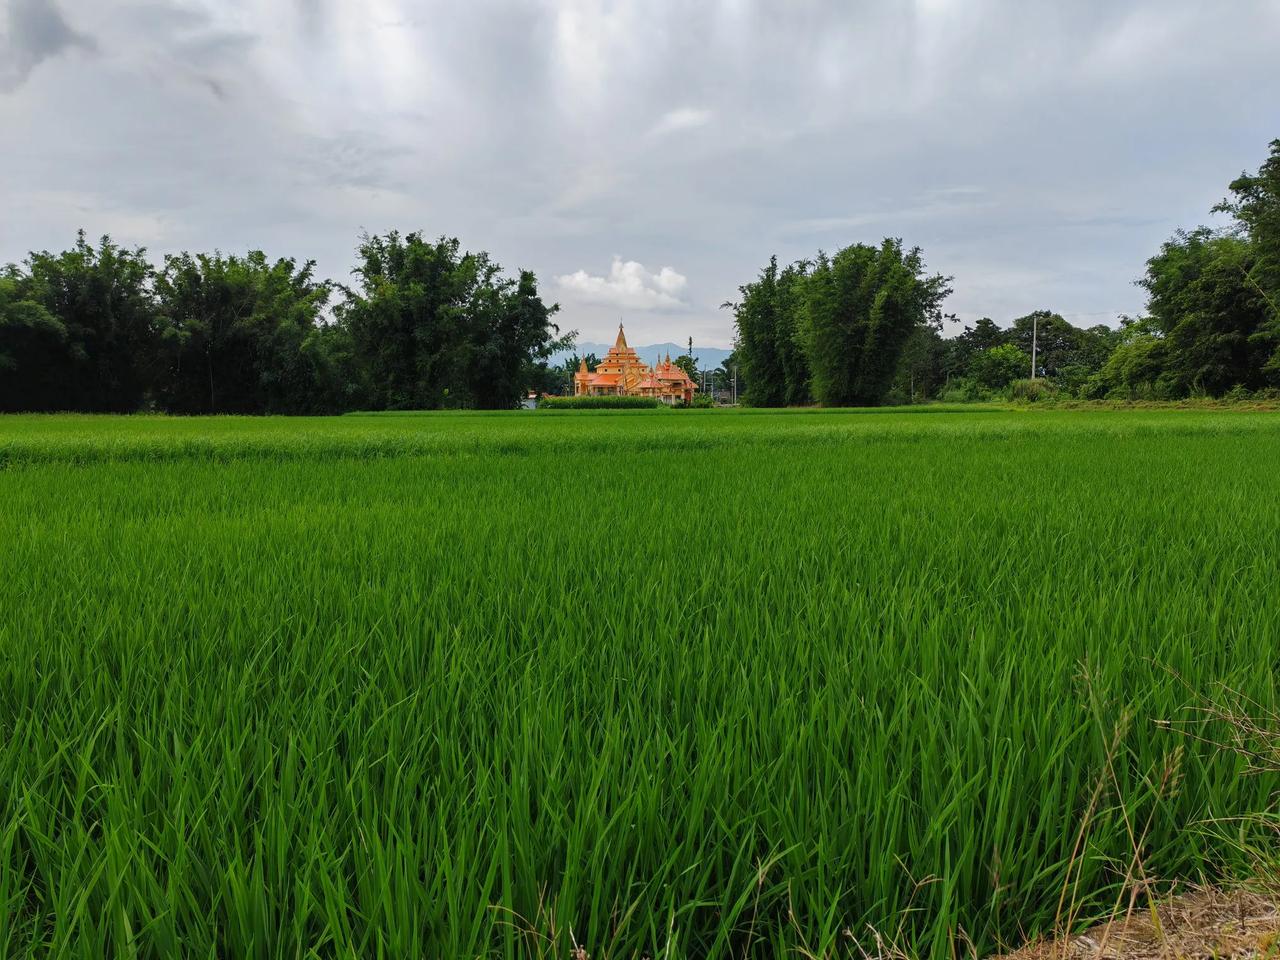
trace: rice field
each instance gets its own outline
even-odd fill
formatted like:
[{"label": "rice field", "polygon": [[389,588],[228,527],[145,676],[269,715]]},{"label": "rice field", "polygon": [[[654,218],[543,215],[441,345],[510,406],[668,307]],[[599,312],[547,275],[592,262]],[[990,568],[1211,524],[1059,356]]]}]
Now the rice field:
[{"label": "rice field", "polygon": [[[593,412],[350,416],[328,419],[0,417],[0,954],[6,957],[403,958],[860,956],[892,941],[917,956],[985,954],[1034,933],[1105,912],[1137,882],[1211,879],[1246,869],[1238,817],[1273,808],[1277,777],[1245,774],[1245,760],[1210,743],[1224,733],[1189,709],[1224,685],[1275,708],[1280,637],[1280,415],[1223,411],[1043,411],[931,409],[927,412]],[[1189,720],[1191,737],[1159,724]]]}]

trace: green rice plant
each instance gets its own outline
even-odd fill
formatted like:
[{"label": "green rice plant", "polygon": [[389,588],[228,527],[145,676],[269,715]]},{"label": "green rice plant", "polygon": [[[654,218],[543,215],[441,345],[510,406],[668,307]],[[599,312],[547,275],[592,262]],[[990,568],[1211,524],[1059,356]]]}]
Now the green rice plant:
[{"label": "green rice plant", "polygon": [[1280,613],[1280,421],[1265,413],[1195,410],[936,409],[926,411],[613,411],[570,416],[462,413],[297,418],[0,417],[0,784],[0,955],[8,957],[593,957],[853,957],[889,941],[918,956],[989,951],[1034,933],[1088,922],[1140,884],[1232,876],[1252,862],[1212,823],[1273,813],[1278,774],[1247,775],[1247,759],[1220,748],[1220,718],[1186,709],[1225,686],[1274,713]]}]

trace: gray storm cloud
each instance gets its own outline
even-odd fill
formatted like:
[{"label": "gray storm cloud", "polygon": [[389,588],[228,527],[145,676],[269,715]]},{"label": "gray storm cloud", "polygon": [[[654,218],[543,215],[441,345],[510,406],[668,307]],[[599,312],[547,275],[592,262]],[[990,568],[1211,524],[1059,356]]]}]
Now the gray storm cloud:
[{"label": "gray storm cloud", "polygon": [[9,0],[6,21],[6,28],[0,46],[0,92],[11,92],[21,85],[40,63],[69,49],[77,47],[90,51],[94,48],[92,41],[71,30],[52,0]]},{"label": "gray storm cloud", "polygon": [[69,243],[77,226],[161,253],[182,249],[262,250],[317,261],[321,272],[346,280],[359,232],[395,229],[454,235],[509,267],[531,267],[563,309],[560,320],[591,340],[609,339],[622,311],[633,339],[729,343],[731,318],[718,307],[774,253],[785,260],[893,234],[924,248],[930,268],[956,277],[948,311],[1004,321],[1043,306],[1090,324],[1142,309],[1133,278],[1171,230],[1203,221],[1233,175],[1258,163],[1280,128],[1280,76],[1273,67],[1280,3],[1246,0],[1222,8],[1188,0],[1063,4],[947,0],[773,3],[726,0],[693,5],[671,0],[491,0],[470,4],[396,0],[2,0],[0,262]]}]

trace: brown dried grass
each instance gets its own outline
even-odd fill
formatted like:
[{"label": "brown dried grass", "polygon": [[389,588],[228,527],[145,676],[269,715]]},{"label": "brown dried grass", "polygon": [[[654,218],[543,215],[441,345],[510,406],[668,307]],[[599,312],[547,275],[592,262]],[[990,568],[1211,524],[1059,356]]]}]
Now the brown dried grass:
[{"label": "brown dried grass", "polygon": [[1081,934],[1067,938],[1035,942],[1006,956],[1004,960],[1177,960],[1196,958],[1249,958],[1280,957],[1280,895],[1275,891],[1257,891],[1240,888],[1231,890],[1201,889],[1173,898],[1159,905],[1154,912],[1140,911],[1105,922]]}]

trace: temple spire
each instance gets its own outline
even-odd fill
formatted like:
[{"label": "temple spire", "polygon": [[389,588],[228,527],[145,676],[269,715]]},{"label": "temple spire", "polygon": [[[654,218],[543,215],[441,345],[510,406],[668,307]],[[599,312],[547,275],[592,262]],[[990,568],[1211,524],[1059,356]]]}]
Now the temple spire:
[{"label": "temple spire", "polygon": [[623,324],[620,321],[619,325],[617,338],[615,342],[615,349],[620,350],[627,350],[627,344],[623,328]]}]

